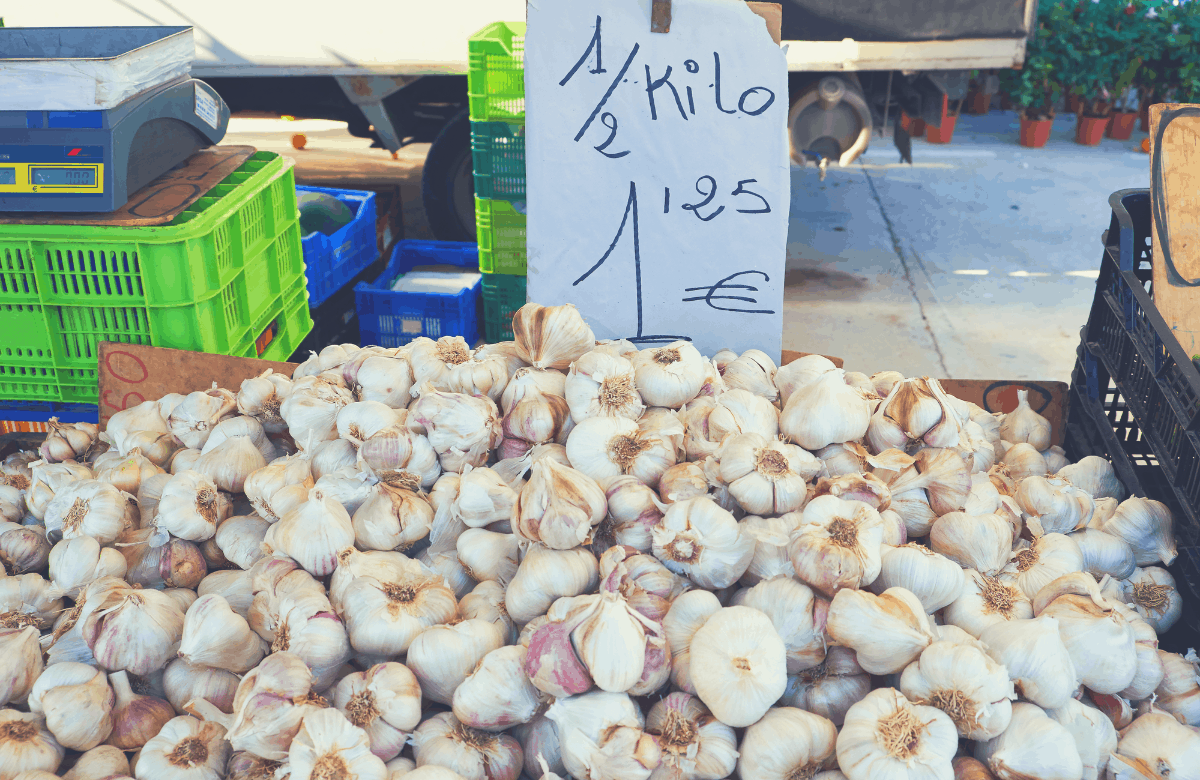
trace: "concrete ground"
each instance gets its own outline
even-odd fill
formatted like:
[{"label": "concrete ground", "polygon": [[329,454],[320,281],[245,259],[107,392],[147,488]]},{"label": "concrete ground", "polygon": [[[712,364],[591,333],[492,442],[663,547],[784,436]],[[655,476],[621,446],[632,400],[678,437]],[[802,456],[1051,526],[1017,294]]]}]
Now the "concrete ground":
[{"label": "concrete ground", "polygon": [[[1090,309],[1101,252],[1100,235],[1109,223],[1108,195],[1118,189],[1147,186],[1149,158],[1137,149],[1143,133],[1124,143],[1105,139],[1098,148],[1074,144],[1074,116],[1059,117],[1045,149],[1019,147],[1014,113],[995,111],[986,116],[961,116],[951,145],[932,145],[915,138],[912,165],[900,164],[891,140],[878,138],[859,162],[845,169],[832,169],[821,183],[814,168],[793,168],[784,319],[784,348],[844,356],[848,368],[868,372],[886,369],[951,378],[1069,380],[1080,332]],[[420,203],[420,171],[427,144],[402,149],[398,158],[348,135],[339,123],[237,118],[223,143],[244,143],[293,155],[299,177],[352,161],[402,185],[408,238],[431,238]],[[292,149],[288,139],[296,131],[303,131],[309,143],[303,152]]]}]

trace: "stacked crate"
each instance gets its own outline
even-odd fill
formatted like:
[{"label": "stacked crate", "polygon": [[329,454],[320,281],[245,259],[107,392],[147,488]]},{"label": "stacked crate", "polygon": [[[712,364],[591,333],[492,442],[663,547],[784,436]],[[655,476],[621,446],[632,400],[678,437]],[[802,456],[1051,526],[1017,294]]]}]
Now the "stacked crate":
[{"label": "stacked crate", "polygon": [[523,53],[525,27],[523,23],[497,22],[486,27],[470,38],[468,83],[476,205],[477,231],[484,311],[484,337],[488,342],[512,339],[511,317],[526,301],[525,132]]}]

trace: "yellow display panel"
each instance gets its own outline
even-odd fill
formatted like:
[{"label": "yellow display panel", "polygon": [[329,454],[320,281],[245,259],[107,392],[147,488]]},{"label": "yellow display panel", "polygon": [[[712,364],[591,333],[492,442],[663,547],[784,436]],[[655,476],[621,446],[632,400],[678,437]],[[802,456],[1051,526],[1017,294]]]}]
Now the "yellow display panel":
[{"label": "yellow display panel", "polygon": [[46,193],[63,194],[81,193],[92,194],[103,192],[103,163],[0,163],[0,194]]}]

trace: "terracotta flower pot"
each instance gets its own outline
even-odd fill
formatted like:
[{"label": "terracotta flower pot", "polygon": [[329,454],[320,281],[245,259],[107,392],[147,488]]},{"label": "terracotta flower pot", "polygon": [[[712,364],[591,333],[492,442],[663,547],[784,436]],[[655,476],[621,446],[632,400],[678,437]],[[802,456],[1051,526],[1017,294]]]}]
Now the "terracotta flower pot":
[{"label": "terracotta flower pot", "polygon": [[1082,111],[1082,101],[1079,95],[1071,94],[1066,97],[1066,108],[1068,113],[1073,113],[1077,115]]},{"label": "terracotta flower pot", "polygon": [[1102,140],[1108,121],[1108,117],[1091,117],[1081,115],[1078,120],[1075,139],[1078,144],[1093,146],[1098,145]]},{"label": "terracotta flower pot", "polygon": [[1149,132],[1150,127],[1149,120],[1149,108],[1153,101],[1149,99],[1142,99],[1138,114],[1139,120],[1139,129],[1143,132]]},{"label": "terracotta flower pot", "polygon": [[1020,145],[1033,148],[1041,148],[1045,146],[1049,138],[1054,119],[1032,120],[1023,115],[1020,118],[1020,129],[1018,141]]},{"label": "terracotta flower pot", "polygon": [[901,126],[908,132],[911,137],[920,137],[924,135],[926,127],[924,119],[914,118],[902,112],[901,119]]},{"label": "terracotta flower pot", "polygon": [[977,92],[969,97],[969,113],[977,115],[986,115],[989,110],[993,95],[991,93]]},{"label": "terracotta flower pot", "polygon": [[943,117],[941,127],[930,125],[926,128],[926,137],[929,143],[947,144],[951,142],[956,125],[957,119],[957,114]]},{"label": "terracotta flower pot", "polygon": [[1129,140],[1135,127],[1138,116],[1137,112],[1118,112],[1111,115],[1107,130],[1107,136],[1116,140]]}]

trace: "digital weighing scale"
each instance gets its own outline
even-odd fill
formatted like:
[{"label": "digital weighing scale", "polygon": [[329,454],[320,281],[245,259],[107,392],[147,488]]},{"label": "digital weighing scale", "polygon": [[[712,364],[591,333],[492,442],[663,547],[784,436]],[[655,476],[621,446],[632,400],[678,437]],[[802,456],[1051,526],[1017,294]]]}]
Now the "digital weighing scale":
[{"label": "digital weighing scale", "polygon": [[126,204],[130,195],[201,149],[220,142],[226,132],[230,109],[211,87],[187,76],[194,53],[191,27],[138,27],[132,28],[0,28],[0,212],[113,212]]}]

